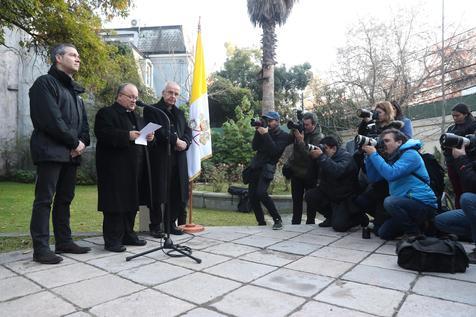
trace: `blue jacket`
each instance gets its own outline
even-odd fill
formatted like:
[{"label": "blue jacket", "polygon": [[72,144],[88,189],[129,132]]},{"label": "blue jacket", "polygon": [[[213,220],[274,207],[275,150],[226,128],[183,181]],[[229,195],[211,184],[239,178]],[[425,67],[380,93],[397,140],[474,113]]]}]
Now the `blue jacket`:
[{"label": "blue jacket", "polygon": [[[365,158],[365,162],[368,178],[370,182],[375,182],[384,179],[389,183],[389,191],[391,196],[405,197],[419,201],[427,205],[437,208],[437,201],[433,191],[428,184],[430,179],[421,155],[416,151],[423,146],[419,140],[410,139],[400,147],[396,155],[397,159],[392,163],[387,162],[377,153],[373,153]],[[420,179],[412,174],[416,174],[423,178],[428,183],[423,183]]]}]

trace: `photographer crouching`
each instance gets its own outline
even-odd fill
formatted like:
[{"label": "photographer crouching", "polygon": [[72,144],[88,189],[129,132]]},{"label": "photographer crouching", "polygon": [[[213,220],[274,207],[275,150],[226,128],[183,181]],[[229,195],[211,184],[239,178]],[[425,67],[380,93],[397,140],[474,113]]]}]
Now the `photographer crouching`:
[{"label": "photographer crouching", "polygon": [[277,112],[271,111],[263,115],[260,120],[252,120],[251,125],[255,127],[256,131],[252,143],[252,149],[257,151],[250,164],[243,172],[243,182],[249,185],[249,199],[257,221],[259,225],[266,225],[261,203],[266,207],[274,221],[273,230],[278,230],[282,229],[282,221],[280,216],[272,199],[267,192],[270,184],[274,177],[277,163],[285,148],[291,141],[290,135],[279,128],[279,121],[280,117]]},{"label": "photographer crouching", "polygon": [[338,145],[338,141],[333,137],[327,136],[320,141],[320,146],[310,152],[311,157],[319,170],[318,173],[318,180],[319,184],[316,188],[308,190],[305,195],[307,205],[308,223],[314,223],[317,211],[323,215],[326,219],[318,225],[321,227],[332,227],[336,231],[344,232],[356,225],[360,224],[364,226],[368,224],[368,217],[362,213],[353,202],[359,188],[357,176],[358,170],[357,166],[351,154],[347,152]]},{"label": "photographer crouching", "polygon": [[[317,167],[310,155],[310,150],[318,145],[322,137],[317,124],[317,116],[313,113],[306,113],[302,115],[298,111],[298,122],[296,123],[289,121],[287,126],[291,129],[294,137],[294,142],[292,154],[286,163],[283,168],[283,175],[287,178],[291,180],[291,189],[293,205],[293,209],[292,224],[301,224],[303,208],[303,199],[304,193],[308,190],[316,187],[317,181]],[[314,224],[315,212],[314,215],[307,215],[306,224]]]}]

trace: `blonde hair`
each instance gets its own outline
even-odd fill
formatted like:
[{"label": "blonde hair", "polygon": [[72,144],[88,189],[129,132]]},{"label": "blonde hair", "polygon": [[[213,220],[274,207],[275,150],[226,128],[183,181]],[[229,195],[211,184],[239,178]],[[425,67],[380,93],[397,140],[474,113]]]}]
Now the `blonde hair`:
[{"label": "blonde hair", "polygon": [[395,120],[395,111],[391,103],[387,101],[379,101],[381,102],[377,102],[375,106],[375,109],[379,108],[384,111],[385,115],[384,116],[384,121],[379,122],[382,123],[390,123],[390,122]]}]

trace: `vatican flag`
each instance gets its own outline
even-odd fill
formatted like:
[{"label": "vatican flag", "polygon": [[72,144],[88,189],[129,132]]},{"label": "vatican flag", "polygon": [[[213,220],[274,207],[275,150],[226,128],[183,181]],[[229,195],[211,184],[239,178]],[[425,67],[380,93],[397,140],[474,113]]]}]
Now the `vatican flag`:
[{"label": "vatican flag", "polygon": [[208,100],[204,59],[201,37],[201,31],[199,26],[196,45],[194,70],[193,74],[192,89],[190,101],[189,125],[192,130],[192,143],[187,151],[188,171],[189,179],[192,180],[200,174],[201,168],[201,161],[206,159],[212,156],[211,134],[209,117]]}]

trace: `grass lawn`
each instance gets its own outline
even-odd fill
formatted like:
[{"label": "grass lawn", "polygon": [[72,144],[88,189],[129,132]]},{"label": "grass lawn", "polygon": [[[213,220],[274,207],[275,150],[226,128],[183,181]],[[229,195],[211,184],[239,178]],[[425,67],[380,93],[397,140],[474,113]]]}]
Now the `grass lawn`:
[{"label": "grass lawn", "polygon": [[[27,184],[8,182],[0,182],[0,233],[29,233],[29,227],[34,191],[34,184]],[[82,232],[102,232],[102,213],[97,211],[97,191],[96,186],[76,186],[76,194],[71,207],[71,225],[73,233]],[[252,213],[247,214],[243,213],[228,211],[219,211],[195,208],[193,211],[193,221],[204,226],[240,226],[255,225],[256,221]],[[32,247],[30,238],[6,238],[0,237],[0,252]],[[49,229],[53,230],[51,224]],[[136,226],[138,229],[138,222]]]}]

